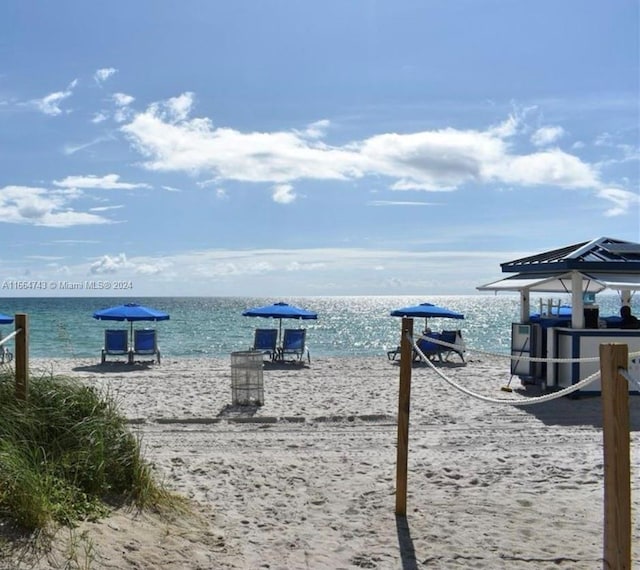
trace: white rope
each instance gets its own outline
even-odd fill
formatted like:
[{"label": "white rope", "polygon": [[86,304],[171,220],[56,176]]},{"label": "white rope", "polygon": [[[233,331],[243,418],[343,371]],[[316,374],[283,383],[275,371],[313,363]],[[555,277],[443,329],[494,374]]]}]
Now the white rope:
[{"label": "white rope", "polygon": [[[599,357],[569,358],[556,358],[534,357],[513,354],[509,355],[486,351],[479,349],[468,348],[464,345],[454,344],[448,343],[439,339],[426,336],[422,337],[426,341],[454,350],[462,352],[466,351],[490,356],[494,356],[514,360],[534,362],[557,363],[593,362],[599,362]],[[636,352],[630,353],[628,357],[633,358],[640,355],[640,351]]]},{"label": "white rope", "polygon": [[0,346],[4,345],[5,343],[13,338],[23,330],[21,329],[17,329],[0,340]]},{"label": "white rope", "polygon": [[449,378],[438,369],[434,365],[424,354],[410,335],[407,336],[413,347],[431,368],[446,382],[455,388],[467,395],[486,402],[498,404],[505,404],[517,406],[523,406],[537,404],[561,398],[585,387],[598,379],[600,375],[599,371],[571,386],[560,391],[540,396],[520,400],[501,398],[494,398],[485,396],[471,391]]},{"label": "white rope", "polygon": [[622,368],[618,369],[619,374],[625,378],[629,384],[632,384],[636,386],[639,391],[640,389],[640,380],[637,379],[631,376],[628,370],[626,370]]}]

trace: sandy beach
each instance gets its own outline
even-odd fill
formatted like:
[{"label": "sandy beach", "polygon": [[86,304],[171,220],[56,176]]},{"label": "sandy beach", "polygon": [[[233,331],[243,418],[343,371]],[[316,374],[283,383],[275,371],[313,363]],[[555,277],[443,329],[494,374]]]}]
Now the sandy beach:
[{"label": "sandy beach", "polygon": [[[232,406],[230,359],[163,359],[162,365],[97,364],[97,359],[32,361],[32,374],[49,373],[71,376],[115,395],[134,432],[141,434],[146,457],[169,487],[192,500],[194,515],[170,520],[155,515],[121,511],[97,523],[85,523],[72,533],[61,531],[49,556],[40,559],[36,568],[56,568],[76,536],[85,539],[75,549],[79,567],[102,569],[351,569],[410,570],[419,568],[468,569],[593,569],[602,567],[603,513],[603,471],[600,397],[564,399],[525,408],[483,402],[453,389],[424,364],[414,365],[412,381],[407,518],[395,517],[395,492],[399,365],[383,356],[372,358],[314,358],[310,365],[267,365],[263,372],[264,406]],[[439,369],[470,390],[493,398],[528,398],[514,378],[511,394],[499,390],[509,381],[508,359],[471,354],[464,365],[455,357]],[[631,398],[633,541],[640,545],[640,399]],[[634,562],[640,565],[640,548],[633,551]]]}]

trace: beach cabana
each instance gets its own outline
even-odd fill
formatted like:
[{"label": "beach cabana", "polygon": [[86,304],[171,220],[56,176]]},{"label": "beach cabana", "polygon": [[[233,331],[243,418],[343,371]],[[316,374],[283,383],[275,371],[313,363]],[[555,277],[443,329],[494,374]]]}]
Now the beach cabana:
[{"label": "beach cabana", "polygon": [[[567,246],[501,264],[503,273],[511,273],[508,277],[477,287],[482,291],[514,291],[520,294],[520,321],[512,324],[511,354],[515,356],[522,355],[543,358],[574,359],[598,356],[599,345],[605,343],[625,343],[631,352],[640,350],[640,330],[628,330],[616,328],[616,320],[606,321],[600,318],[595,300],[595,295],[607,290],[618,292],[621,305],[629,306],[633,295],[640,289],[640,244],[606,237],[596,239]],[[598,362],[545,364],[517,360],[512,363],[512,373],[520,376],[524,383],[539,383],[544,388],[569,387],[598,370]],[[532,322],[530,301],[531,293],[567,294],[571,296],[570,315],[552,314],[541,322]],[[585,391],[600,391],[600,382],[594,382]]]}]

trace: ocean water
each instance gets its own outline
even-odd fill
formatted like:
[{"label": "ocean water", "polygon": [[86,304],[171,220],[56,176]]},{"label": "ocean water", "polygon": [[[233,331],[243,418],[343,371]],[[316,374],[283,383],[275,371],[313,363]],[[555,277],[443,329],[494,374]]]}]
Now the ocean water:
[{"label": "ocean water", "polygon": [[[466,315],[464,320],[430,319],[428,324],[433,330],[460,329],[468,347],[508,355],[510,346],[511,323],[519,320],[519,299],[517,295],[499,295],[439,296],[420,297],[414,296],[309,297],[278,299],[271,298],[217,297],[91,298],[87,297],[17,298],[0,298],[0,314],[27,313],[29,320],[30,356],[36,358],[99,358],[106,328],[129,328],[129,323],[101,321],[92,318],[93,313],[100,309],[128,302],[137,302],[169,313],[170,320],[152,323],[134,322],[134,328],[156,327],[163,357],[224,357],[235,351],[246,350],[252,346],[254,328],[278,328],[278,320],[241,316],[245,309],[281,301],[318,312],[318,320],[283,320],[282,328],[306,327],[307,342],[312,356],[381,356],[399,343],[401,318],[388,316],[393,309],[428,302],[443,306]],[[601,316],[618,315],[620,299],[615,295],[602,295],[597,298]],[[415,319],[414,329],[416,333],[424,327],[424,319]],[[633,314],[640,314],[640,300],[633,298]],[[13,325],[0,325],[0,331],[5,335],[13,331]],[[531,298],[532,311],[538,306],[538,298]],[[8,347],[13,351],[12,340]]]}]

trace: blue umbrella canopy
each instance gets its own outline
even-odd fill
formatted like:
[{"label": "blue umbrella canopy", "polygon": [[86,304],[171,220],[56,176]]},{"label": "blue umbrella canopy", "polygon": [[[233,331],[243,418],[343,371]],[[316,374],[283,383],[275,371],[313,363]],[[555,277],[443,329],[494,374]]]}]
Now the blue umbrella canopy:
[{"label": "blue umbrella canopy", "polygon": [[453,311],[449,309],[428,303],[421,303],[423,304],[393,310],[390,314],[391,316],[412,317],[437,318],[441,318],[464,319],[464,315]]},{"label": "blue umbrella canopy", "polygon": [[415,306],[406,307],[394,310],[390,314],[391,316],[410,317],[421,317],[425,318],[425,324],[424,329],[428,332],[427,322],[428,318],[441,318],[464,319],[464,315],[453,311],[449,309],[429,303],[423,303]]},{"label": "blue umbrella canopy", "polygon": [[317,313],[307,310],[282,302],[279,302],[274,304],[266,306],[254,308],[246,310],[241,314],[244,316],[272,318],[317,319]]},{"label": "blue umbrella canopy", "polygon": [[0,324],[8,324],[13,323],[14,319],[13,317],[3,314],[0,313]]},{"label": "blue umbrella canopy", "polygon": [[99,310],[93,314],[93,318],[100,320],[131,321],[156,321],[167,320],[170,318],[168,314],[164,312],[135,303],[130,303]]}]

